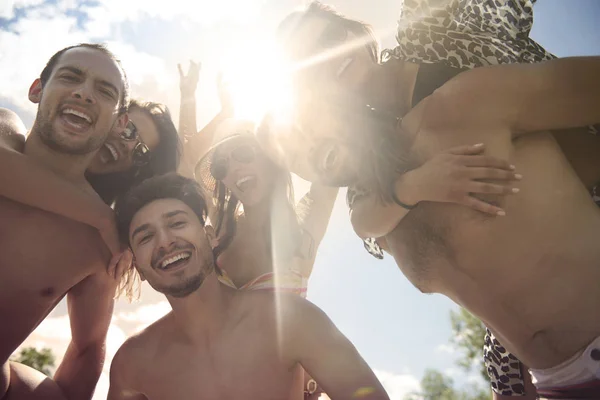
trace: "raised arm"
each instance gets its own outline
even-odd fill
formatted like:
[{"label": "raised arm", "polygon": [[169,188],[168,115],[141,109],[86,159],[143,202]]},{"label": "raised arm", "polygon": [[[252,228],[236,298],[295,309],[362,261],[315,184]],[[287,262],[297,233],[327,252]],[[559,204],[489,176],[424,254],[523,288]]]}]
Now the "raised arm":
[{"label": "raised arm", "polygon": [[430,96],[426,110],[427,117],[422,128],[453,126],[457,128],[463,127],[489,129],[508,127],[515,136],[531,132],[572,128],[600,123],[600,56],[563,58],[534,64],[515,64],[478,68],[460,74]]},{"label": "raised arm", "polygon": [[[0,195],[18,202],[63,216],[94,227],[99,230],[107,245],[113,254],[117,254],[120,250],[112,209],[101,200],[97,195],[88,193],[34,162],[25,155],[11,149],[0,146]],[[44,196],[39,195],[44,192]]]},{"label": "raised arm", "polygon": [[196,134],[197,130],[196,117],[196,97],[195,93],[197,88],[201,66],[202,65],[191,60],[187,75],[183,73],[182,67],[178,63],[178,68],[180,79],[180,91],[181,95],[180,104],[180,110],[179,133],[186,138],[191,137]]},{"label": "raised arm", "polygon": [[285,298],[286,314],[284,321],[284,336],[283,347],[285,356],[301,364],[306,371],[323,389],[332,400],[341,399],[388,399],[388,396],[373,372],[352,344],[320,309],[311,303],[301,298]]},{"label": "raised arm", "polygon": [[116,282],[103,271],[88,277],[69,291],[67,297],[67,302],[71,328],[71,340],[63,359],[54,376],[56,382],[70,400],[80,400],[91,399],[103,367],[105,355],[105,342],[112,315]]},{"label": "raised arm", "polygon": [[218,92],[221,105],[221,110],[201,131],[196,133],[196,104],[195,93],[199,75],[200,65],[193,62],[191,62],[188,74],[184,75],[179,65],[181,97],[180,116],[180,133],[183,137],[185,145],[184,154],[184,163],[190,171],[193,171],[198,160],[203,156],[210,146],[215,132],[220,123],[233,116],[233,108],[231,98],[226,86],[219,75],[217,82]]},{"label": "raised arm", "polygon": [[298,202],[297,209],[300,221],[300,225],[302,232],[302,245],[299,254],[306,262],[302,263],[303,267],[301,272],[304,276],[309,277],[311,273],[318,248],[326,232],[339,189],[321,185],[317,183],[312,183],[309,192]]}]

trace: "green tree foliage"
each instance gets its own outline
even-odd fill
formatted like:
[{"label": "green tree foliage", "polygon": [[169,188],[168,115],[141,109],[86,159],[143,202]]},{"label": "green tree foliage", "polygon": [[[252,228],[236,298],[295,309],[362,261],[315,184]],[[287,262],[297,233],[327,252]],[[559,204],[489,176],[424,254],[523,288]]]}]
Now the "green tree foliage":
[{"label": "green tree foliage", "polygon": [[490,391],[483,390],[475,385],[470,386],[465,390],[456,390],[453,386],[453,380],[437,370],[427,369],[421,381],[421,391],[418,393],[412,393],[405,397],[405,400],[491,400],[492,396]]},{"label": "green tree foliage", "polygon": [[477,365],[479,371],[485,382],[489,381],[483,360],[483,349],[485,333],[485,325],[479,320],[467,311],[461,308],[459,312],[451,311],[450,317],[453,334],[451,341],[462,353],[462,358],[457,363],[467,371]]},{"label": "green tree foliage", "polygon": [[55,357],[50,348],[44,348],[38,351],[35,347],[28,347],[27,348],[23,348],[13,360],[14,361],[21,363],[37,370],[48,376],[51,376],[51,368],[54,368],[55,364]]}]

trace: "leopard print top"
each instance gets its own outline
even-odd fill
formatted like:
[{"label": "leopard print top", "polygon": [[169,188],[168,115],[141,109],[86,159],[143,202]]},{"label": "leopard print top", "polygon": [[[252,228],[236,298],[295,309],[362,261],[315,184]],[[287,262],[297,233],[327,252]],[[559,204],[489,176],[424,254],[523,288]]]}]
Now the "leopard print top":
[{"label": "leopard print top", "polygon": [[[443,63],[449,67],[463,69],[499,64],[514,63],[530,63],[553,59],[554,56],[529,37],[533,22],[533,5],[536,0],[404,0],[398,24],[397,40],[398,44],[397,48],[382,51],[382,61],[394,59],[417,63]],[[489,330],[487,329],[484,348],[484,359],[493,390],[500,394],[510,396],[521,396],[525,394],[523,378],[519,360],[502,346]],[[364,239],[364,246],[370,254],[382,260],[385,254],[374,238]],[[347,189],[347,202],[350,208],[356,199],[367,194],[365,190],[356,187]],[[595,187],[592,194],[600,206],[600,189]],[[597,135],[598,129],[590,126],[590,132]]]}]

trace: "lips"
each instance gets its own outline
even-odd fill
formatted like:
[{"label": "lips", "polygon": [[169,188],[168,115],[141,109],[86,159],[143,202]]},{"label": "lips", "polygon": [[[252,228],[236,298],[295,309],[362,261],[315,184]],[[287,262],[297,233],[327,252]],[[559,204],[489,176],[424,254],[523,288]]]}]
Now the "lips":
[{"label": "lips", "polygon": [[162,258],[159,262],[155,263],[155,268],[164,271],[173,269],[185,265],[189,260],[191,256],[191,251],[179,251],[168,255]]},{"label": "lips", "polygon": [[83,133],[87,131],[92,125],[94,120],[90,112],[80,107],[75,106],[71,105],[65,105],[60,109],[59,114],[59,118],[64,125],[71,131],[78,133]]},{"label": "lips", "polygon": [[243,192],[255,187],[257,182],[256,176],[252,175],[248,175],[241,178],[237,180],[235,184],[238,189]]}]

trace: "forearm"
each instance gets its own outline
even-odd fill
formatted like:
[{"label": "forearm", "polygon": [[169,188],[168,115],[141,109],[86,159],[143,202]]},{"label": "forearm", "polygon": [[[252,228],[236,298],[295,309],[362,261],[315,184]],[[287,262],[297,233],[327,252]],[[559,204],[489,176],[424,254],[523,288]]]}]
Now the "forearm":
[{"label": "forearm", "polygon": [[192,136],[187,139],[185,147],[186,156],[195,163],[202,157],[209,148],[217,128],[222,122],[228,118],[227,114],[223,112],[219,112],[198,134]]},{"label": "forearm", "polygon": [[91,345],[84,349],[77,349],[74,343],[71,342],[59,367],[54,376],[54,381],[61,387],[68,400],[80,400],[91,399],[102,370],[105,356],[105,352],[104,343],[96,343]]},{"label": "forearm", "polygon": [[196,99],[195,95],[186,95],[182,94],[180,104],[179,132],[184,138],[189,138],[196,135],[197,131],[196,110]]},{"label": "forearm", "polygon": [[[111,218],[112,210],[98,197],[92,196],[30,160],[24,155],[14,151],[0,148],[0,195],[21,203],[61,215],[66,217],[98,228],[104,218]],[[40,196],[41,192],[45,196]]]},{"label": "forearm", "polygon": [[[382,202],[376,195],[370,195],[365,198],[361,199],[353,209],[351,213],[351,221],[354,229],[358,236],[362,238],[380,238],[385,236],[395,229],[396,227],[410,210],[395,203]],[[420,200],[418,193],[418,188],[411,183],[413,181],[409,175],[413,172],[409,172],[398,177],[394,184],[390,189],[395,191],[395,196],[404,203],[408,205],[416,205]]]}]

